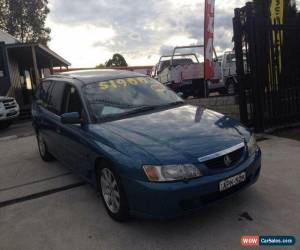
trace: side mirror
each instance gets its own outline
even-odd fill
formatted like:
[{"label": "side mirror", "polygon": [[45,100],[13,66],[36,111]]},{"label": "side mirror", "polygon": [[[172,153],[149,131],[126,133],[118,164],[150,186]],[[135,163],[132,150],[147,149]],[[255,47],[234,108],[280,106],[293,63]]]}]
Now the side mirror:
[{"label": "side mirror", "polygon": [[77,112],[72,112],[70,113],[65,113],[61,115],[61,122],[64,124],[80,124],[82,122],[80,114]]}]

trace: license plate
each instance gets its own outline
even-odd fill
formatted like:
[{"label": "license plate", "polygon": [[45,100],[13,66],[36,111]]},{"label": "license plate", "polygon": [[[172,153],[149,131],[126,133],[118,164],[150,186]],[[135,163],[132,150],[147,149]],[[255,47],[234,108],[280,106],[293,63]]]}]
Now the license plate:
[{"label": "license plate", "polygon": [[231,177],[227,179],[220,182],[219,185],[219,189],[221,192],[231,188],[232,187],[237,185],[245,181],[246,179],[246,174],[247,173],[243,172],[239,174]]}]

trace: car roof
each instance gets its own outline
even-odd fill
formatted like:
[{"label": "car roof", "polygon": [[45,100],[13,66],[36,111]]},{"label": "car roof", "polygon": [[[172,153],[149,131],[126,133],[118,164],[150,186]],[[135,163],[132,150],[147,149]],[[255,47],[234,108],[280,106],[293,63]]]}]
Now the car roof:
[{"label": "car roof", "polygon": [[70,71],[55,75],[52,75],[46,78],[45,79],[45,80],[53,78],[58,78],[75,79],[79,80],[82,84],[86,84],[96,82],[108,80],[125,78],[132,77],[145,77],[146,75],[130,71],[123,70],[103,69],[99,69],[97,70],[88,70]]}]

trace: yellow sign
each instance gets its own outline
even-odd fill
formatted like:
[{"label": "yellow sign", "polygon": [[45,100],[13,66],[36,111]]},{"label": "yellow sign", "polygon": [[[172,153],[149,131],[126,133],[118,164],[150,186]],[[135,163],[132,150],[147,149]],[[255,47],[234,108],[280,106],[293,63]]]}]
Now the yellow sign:
[{"label": "yellow sign", "polygon": [[284,5],[284,0],[272,0],[271,3],[270,9],[271,13],[271,20],[272,24],[275,24],[275,21],[278,24],[283,24]]},{"label": "yellow sign", "polygon": [[129,85],[134,85],[143,84],[147,83],[146,79],[143,77],[135,77],[133,78],[118,79],[112,80],[99,82],[99,88],[102,90],[106,90],[111,87],[113,88],[124,87],[128,86]]},{"label": "yellow sign", "polygon": [[161,84],[157,82],[151,78],[141,77],[132,77],[130,78],[116,79],[104,81],[99,82],[98,85],[100,90],[105,91],[111,89],[116,89],[122,87],[126,87],[138,85],[143,84],[149,84],[149,87],[158,92],[166,91],[167,89]]},{"label": "yellow sign", "polygon": [[[273,31],[273,51],[272,50],[270,54],[269,71],[269,76],[271,80],[272,78],[274,82],[277,86],[278,85],[279,77],[280,72],[281,74],[282,66],[282,60],[281,49],[283,38],[283,32],[281,31],[279,32]],[[284,14],[284,0],[271,0],[270,9],[271,17],[270,15],[272,25],[281,25],[283,24]],[[271,55],[272,57],[272,51],[273,53],[275,63],[276,62],[278,62],[278,64],[273,65]],[[276,50],[279,53],[275,53]]]}]

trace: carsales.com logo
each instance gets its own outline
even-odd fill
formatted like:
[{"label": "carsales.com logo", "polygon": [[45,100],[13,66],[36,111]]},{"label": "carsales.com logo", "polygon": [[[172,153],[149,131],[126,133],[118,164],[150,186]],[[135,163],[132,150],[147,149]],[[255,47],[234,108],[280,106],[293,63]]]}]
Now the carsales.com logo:
[{"label": "carsales.com logo", "polygon": [[241,245],[246,247],[265,246],[290,246],[295,245],[296,241],[296,238],[293,236],[260,236],[254,235],[256,236],[241,236]]}]

